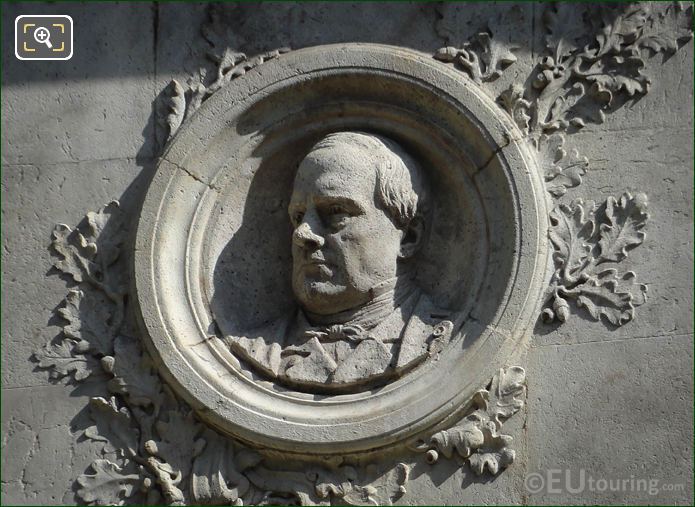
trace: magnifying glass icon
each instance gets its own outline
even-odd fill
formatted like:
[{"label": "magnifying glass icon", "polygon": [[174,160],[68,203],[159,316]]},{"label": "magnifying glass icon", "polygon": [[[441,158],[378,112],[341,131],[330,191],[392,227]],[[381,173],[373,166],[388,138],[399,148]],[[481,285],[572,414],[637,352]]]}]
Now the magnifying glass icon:
[{"label": "magnifying glass icon", "polygon": [[45,44],[48,48],[52,48],[52,45],[50,41],[50,33],[48,29],[44,27],[38,27],[34,32],[34,38],[38,43]]}]

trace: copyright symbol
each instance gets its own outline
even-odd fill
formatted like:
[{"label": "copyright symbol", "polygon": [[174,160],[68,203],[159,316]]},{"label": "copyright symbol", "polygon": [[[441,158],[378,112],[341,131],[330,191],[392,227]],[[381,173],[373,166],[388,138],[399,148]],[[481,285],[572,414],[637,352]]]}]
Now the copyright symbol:
[{"label": "copyright symbol", "polygon": [[529,473],[525,478],[524,484],[526,490],[530,493],[537,493],[543,490],[545,483],[544,477],[539,473]]}]

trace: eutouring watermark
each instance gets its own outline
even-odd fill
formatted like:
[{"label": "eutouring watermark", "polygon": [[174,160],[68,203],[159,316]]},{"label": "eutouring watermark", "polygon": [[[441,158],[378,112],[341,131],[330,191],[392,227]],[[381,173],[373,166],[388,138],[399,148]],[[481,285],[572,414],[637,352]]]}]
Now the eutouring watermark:
[{"label": "eutouring watermark", "polygon": [[544,471],[529,473],[525,478],[524,484],[527,491],[533,494],[539,493],[556,494],[580,494],[588,492],[620,492],[645,494],[651,496],[655,496],[665,492],[685,492],[685,483],[668,483],[656,478],[639,477],[632,475],[625,477],[594,477],[589,471],[582,469],[575,470],[565,469],[549,469]]}]

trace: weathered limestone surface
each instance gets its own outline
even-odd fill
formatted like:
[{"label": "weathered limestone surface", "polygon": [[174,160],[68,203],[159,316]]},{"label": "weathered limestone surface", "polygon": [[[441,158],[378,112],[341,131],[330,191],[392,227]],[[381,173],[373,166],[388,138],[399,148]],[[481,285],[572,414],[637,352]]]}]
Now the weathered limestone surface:
[{"label": "weathered limestone surface", "polygon": [[[551,470],[571,471],[571,484],[578,485],[580,470],[584,470],[587,477],[617,479],[648,478],[659,483],[653,491],[625,488],[620,491],[586,491],[581,493],[582,503],[647,503],[651,500],[671,504],[681,503],[685,494],[692,489],[692,453],[687,443],[693,439],[693,413],[682,409],[690,404],[693,334],[603,341],[604,333],[596,333],[595,342],[572,345],[548,345],[532,349],[529,355],[529,371],[536,373],[534,382],[529,382],[529,397],[527,429],[529,459],[527,473]],[[544,492],[529,495],[528,502],[534,504],[561,504],[575,501],[576,494]],[[672,484],[683,484],[685,492],[669,489]],[[571,438],[560,439],[550,437],[561,433],[572,434]]]},{"label": "weathered limestone surface", "polygon": [[85,470],[102,447],[95,442],[85,442],[75,445],[75,433],[79,428],[84,429],[92,424],[85,410],[82,395],[99,394],[99,389],[87,383],[73,396],[62,386],[36,386],[3,390],[2,400],[3,420],[2,424],[3,440],[4,470],[2,489],[3,503],[7,505],[54,504],[71,504],[75,503],[73,487],[75,470]]},{"label": "weathered limestone surface", "polygon": [[[65,285],[53,268],[48,246],[55,223],[77,223],[85,216],[84,205],[93,210],[120,195],[132,203],[140,197],[143,179],[151,166],[151,103],[154,96],[153,10],[145,5],[8,4],[2,6],[3,53],[2,148],[3,301],[2,372],[2,503],[8,505],[37,504],[74,504],[75,470],[84,471],[100,451],[101,445],[90,441],[76,442],[78,434],[91,424],[82,397],[103,392],[99,378],[78,388],[50,381],[29,359],[38,344],[57,336],[61,325],[53,312],[65,293]],[[21,14],[54,14],[69,14],[77,25],[75,42],[81,48],[69,62],[19,62],[13,55],[14,18]]]},{"label": "weathered limestone surface", "polygon": [[[228,47],[251,56],[282,47],[296,49],[339,42],[383,43],[417,51],[429,59],[440,46],[458,47],[485,26],[515,52],[516,60],[499,78],[483,84],[493,100],[515,82],[529,89],[544,46],[544,4],[475,4],[277,3],[229,5],[212,13],[206,4],[89,4],[21,3],[2,6],[3,45],[12,49],[15,16],[22,14],[70,14],[75,25],[75,51],[72,60],[61,62],[19,62],[9,50],[2,55],[2,326],[2,504],[11,505],[84,503],[75,480],[98,458],[121,459],[84,433],[93,424],[88,403],[90,397],[111,395],[106,385],[109,375],[97,372],[79,384],[51,378],[31,356],[60,332],[66,322],[57,315],[71,279],[52,266],[56,259],[50,248],[55,224],[77,225],[86,215],[116,198],[134,224],[163,144],[156,131],[155,100],[173,79],[186,86],[202,78],[209,84],[218,68],[208,55]],[[651,78],[650,92],[568,137],[567,144],[589,160],[581,185],[567,189],[563,204],[578,198],[602,203],[611,195],[646,193],[650,204],[645,241],[620,264],[648,286],[647,301],[635,310],[634,319],[619,327],[592,319],[580,307],[564,323],[537,323],[514,363],[526,369],[527,394],[524,407],[504,425],[503,432],[514,437],[515,462],[495,476],[477,476],[461,457],[440,460],[432,467],[415,454],[402,459],[410,468],[406,494],[393,500],[398,504],[693,504],[693,116],[693,40],[665,59],[661,54],[647,60],[643,72]],[[529,476],[569,471],[574,482],[581,471],[594,478],[658,480],[654,492],[630,489],[569,491],[561,482],[561,492],[534,491]],[[138,493],[130,503],[149,499]]]}]

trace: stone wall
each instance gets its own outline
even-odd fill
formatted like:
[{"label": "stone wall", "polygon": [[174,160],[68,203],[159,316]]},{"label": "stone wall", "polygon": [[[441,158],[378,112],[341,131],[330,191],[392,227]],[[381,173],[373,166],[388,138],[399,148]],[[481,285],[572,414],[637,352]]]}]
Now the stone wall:
[{"label": "stone wall", "polygon": [[[81,382],[40,367],[34,353],[65,330],[64,297],[76,281],[54,266],[57,257],[51,246],[55,224],[78,225],[87,214],[118,198],[128,220],[136,221],[145,192],[153,176],[164,139],[156,102],[173,78],[184,87],[201,80],[209,86],[218,68],[209,55],[228,47],[251,56],[282,47],[295,49],[331,43],[364,42],[401,46],[430,56],[443,47],[459,48],[480,30],[489,30],[495,42],[513,50],[514,59],[498,77],[480,84],[494,100],[514,83],[531,90],[546,48],[548,4],[276,3],[227,5],[223,8],[194,4],[139,4],[15,3],[3,5],[2,194],[3,291],[2,300],[2,504],[70,504],[84,501],[76,481],[104,451],[104,443],[83,435],[93,425],[88,398],[107,395],[108,372],[98,371]],[[633,271],[648,288],[646,301],[635,310],[634,319],[619,326],[591,318],[584,308],[572,306],[572,316],[561,324],[537,322],[517,363],[526,369],[527,395],[524,408],[503,427],[514,439],[516,462],[494,478],[477,476],[458,462],[440,460],[436,467],[414,466],[406,493],[397,504],[517,504],[632,503],[691,504],[693,500],[693,42],[683,36],[674,51],[660,51],[646,59],[643,72],[651,81],[647,94],[615,91],[616,106],[601,123],[589,123],[567,136],[567,152],[576,149],[589,163],[581,183],[549,202],[570,204],[576,198],[602,203],[611,196],[647,194],[649,214],[644,242],[621,263],[622,272]],[[14,18],[21,14],[69,14],[75,22],[75,52],[71,60],[58,62],[20,62],[12,55]],[[571,492],[582,473],[594,479],[628,480],[617,492],[598,484]],[[678,25],[668,14],[656,19],[674,41]],[[531,474],[539,474],[547,483],[535,492]],[[629,480],[648,480],[654,491],[644,491]],[[582,19],[579,6],[572,20]]]}]

